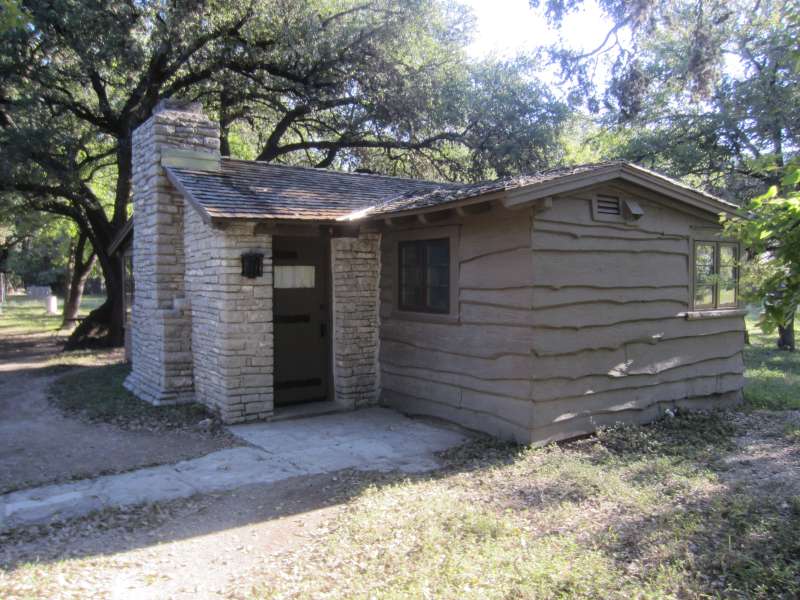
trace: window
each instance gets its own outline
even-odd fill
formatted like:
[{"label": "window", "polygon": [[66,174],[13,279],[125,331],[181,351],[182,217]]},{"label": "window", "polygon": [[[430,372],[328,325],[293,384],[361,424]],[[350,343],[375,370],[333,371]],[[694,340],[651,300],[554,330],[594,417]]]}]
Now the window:
[{"label": "window", "polygon": [[439,239],[404,241],[399,243],[399,293],[398,306],[400,310],[409,311],[447,314],[450,310],[450,246],[448,238]]},{"label": "window", "polygon": [[279,265],[274,267],[274,289],[315,288],[315,267],[312,265]]},{"label": "window", "polygon": [[738,245],[730,243],[698,241],[694,247],[694,299],[693,304],[695,309],[708,309],[732,307],[737,307],[738,269],[737,265],[738,257]]}]

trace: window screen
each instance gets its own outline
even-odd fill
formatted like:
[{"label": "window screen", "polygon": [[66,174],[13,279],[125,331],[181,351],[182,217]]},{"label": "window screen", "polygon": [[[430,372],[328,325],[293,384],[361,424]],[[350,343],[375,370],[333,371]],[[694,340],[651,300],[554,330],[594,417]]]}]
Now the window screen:
[{"label": "window screen", "polygon": [[399,309],[408,311],[438,313],[448,313],[450,309],[450,257],[449,238],[440,239],[405,241],[399,243]]}]

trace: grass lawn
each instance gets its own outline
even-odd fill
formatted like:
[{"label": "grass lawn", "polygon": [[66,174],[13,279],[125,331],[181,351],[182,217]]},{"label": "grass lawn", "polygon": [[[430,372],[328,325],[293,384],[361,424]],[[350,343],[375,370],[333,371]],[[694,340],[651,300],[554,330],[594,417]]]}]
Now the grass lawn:
[{"label": "grass lawn", "polygon": [[748,367],[745,394],[748,407],[772,410],[792,409],[796,410],[800,409],[800,352],[791,353],[778,350],[775,343],[776,334],[764,335],[756,325],[754,319],[748,317],[748,328],[750,332],[751,345],[745,349],[745,359]]},{"label": "grass lawn", "polygon": [[[35,300],[17,296],[11,296],[0,312],[0,334],[30,334],[50,332],[56,333],[61,325],[61,315],[47,315],[44,305],[44,300]],[[80,314],[85,315],[101,304],[104,298],[100,296],[84,296],[81,305]],[[59,311],[63,310],[63,300],[59,298]]]},{"label": "grass lawn", "polygon": [[[800,425],[786,426],[789,413],[755,411],[800,408],[799,357],[770,349],[771,340],[754,331],[746,355],[748,382],[744,411],[680,416],[646,427],[622,427],[601,431],[596,438],[536,449],[484,443],[467,447],[449,456],[450,469],[433,477],[374,485],[347,504],[345,509],[308,547],[286,554],[264,573],[253,593],[254,598],[457,598],[461,599],[572,598],[795,598],[800,596],[800,493],[796,475],[800,442]],[[748,435],[760,426],[770,430],[761,437],[795,458],[795,476],[785,485],[775,485],[748,455],[741,461],[735,436]]]}]

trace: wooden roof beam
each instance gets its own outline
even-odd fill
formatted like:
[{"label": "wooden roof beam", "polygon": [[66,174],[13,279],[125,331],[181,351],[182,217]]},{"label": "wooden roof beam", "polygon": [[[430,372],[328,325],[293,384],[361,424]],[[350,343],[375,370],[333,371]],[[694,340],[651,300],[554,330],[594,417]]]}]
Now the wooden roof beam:
[{"label": "wooden roof beam", "polygon": [[458,216],[462,217],[484,214],[490,212],[494,207],[494,203],[490,201],[484,202],[464,205],[455,208],[455,211]]}]

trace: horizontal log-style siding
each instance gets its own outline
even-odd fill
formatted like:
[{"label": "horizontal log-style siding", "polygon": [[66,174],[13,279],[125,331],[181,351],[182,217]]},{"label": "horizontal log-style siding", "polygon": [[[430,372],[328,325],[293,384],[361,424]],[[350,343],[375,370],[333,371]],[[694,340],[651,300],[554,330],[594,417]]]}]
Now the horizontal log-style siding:
[{"label": "horizontal log-style siding", "polygon": [[531,398],[532,348],[532,328],[529,322],[533,297],[531,238],[532,211],[498,212],[464,218],[459,227],[458,244],[453,250],[458,256],[459,310],[454,320],[442,322],[393,313],[397,291],[393,280],[397,258],[395,241],[391,232],[385,233],[382,252],[381,307],[381,384],[383,401],[404,411],[441,417],[502,437],[525,441],[529,440],[533,405]]},{"label": "horizontal log-style siding", "polygon": [[740,316],[688,321],[684,314],[689,308],[692,227],[714,226],[713,218],[676,210],[661,202],[649,202],[640,189],[638,199],[646,214],[636,225],[592,220],[590,194],[555,199],[551,208],[541,212],[496,210],[488,214],[465,217],[460,224],[458,242],[458,312],[453,318],[438,320],[395,312],[396,242],[391,231],[385,233],[382,249],[381,304],[381,381],[383,401],[409,412],[440,416],[489,433],[523,441],[541,442],[579,435],[618,421],[645,421],[655,417],[667,406],[704,407],[738,399],[742,385],[744,324]]}]

